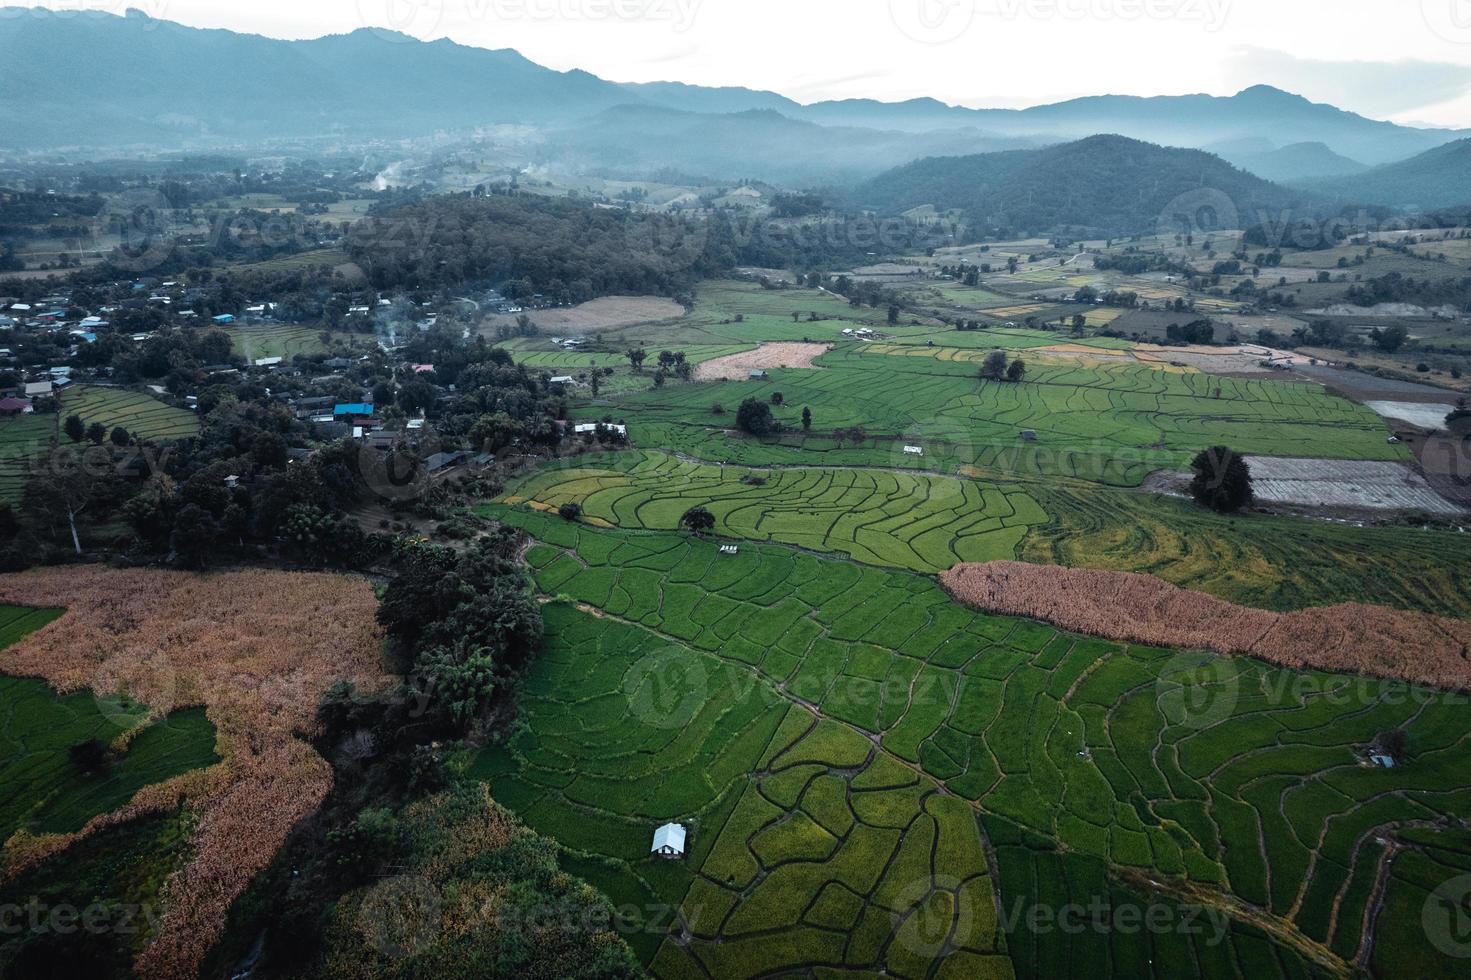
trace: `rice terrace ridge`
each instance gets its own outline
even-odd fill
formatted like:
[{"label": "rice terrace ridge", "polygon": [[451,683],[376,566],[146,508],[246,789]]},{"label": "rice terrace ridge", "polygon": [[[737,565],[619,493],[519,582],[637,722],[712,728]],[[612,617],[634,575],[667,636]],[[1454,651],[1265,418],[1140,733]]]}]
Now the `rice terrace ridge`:
[{"label": "rice terrace ridge", "polygon": [[1471,33],[1453,0],[1414,3],[1124,2],[580,3],[359,0],[139,3],[14,0],[0,18],[0,728],[0,977],[18,980],[484,980],[971,980],[1426,980],[1471,971]]}]

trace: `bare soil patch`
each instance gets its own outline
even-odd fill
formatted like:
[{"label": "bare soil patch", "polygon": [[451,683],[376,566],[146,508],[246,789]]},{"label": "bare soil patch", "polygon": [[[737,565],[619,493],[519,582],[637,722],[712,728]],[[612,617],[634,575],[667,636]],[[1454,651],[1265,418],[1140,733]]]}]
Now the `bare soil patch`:
[{"label": "bare soil patch", "polygon": [[1149,575],[1003,562],[958,565],[939,576],[942,584],[957,601],[991,612],[1040,620],[1068,630],[1118,641],[1249,656],[1295,670],[1311,669],[1369,675],[1448,689],[1471,690],[1471,622],[1356,603],[1281,613],[1241,606],[1199,592],[1183,589]]},{"label": "bare soil patch", "polygon": [[746,380],[750,371],[774,368],[815,368],[813,361],[819,356],[831,349],[831,345],[813,343],[780,342],[763,344],[756,349],[703,362],[695,367],[693,377],[699,381],[724,380]]}]

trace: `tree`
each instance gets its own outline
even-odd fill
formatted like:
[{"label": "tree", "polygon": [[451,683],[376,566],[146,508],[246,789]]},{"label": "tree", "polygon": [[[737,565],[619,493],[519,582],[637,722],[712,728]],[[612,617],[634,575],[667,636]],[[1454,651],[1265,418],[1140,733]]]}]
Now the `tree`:
[{"label": "tree", "polygon": [[170,549],[185,568],[201,568],[205,566],[213,552],[220,527],[210,512],[192,502],[183,506],[177,514],[169,541]]},{"label": "tree", "polygon": [[642,369],[642,365],[646,359],[648,353],[642,348],[631,348],[626,352],[626,356],[635,372],[641,373]]},{"label": "tree", "polygon": [[1254,499],[1250,469],[1244,458],[1223,446],[1216,446],[1198,453],[1191,465],[1194,475],[1190,486],[1192,497],[1200,504],[1221,513],[1235,513]]},{"label": "tree", "polygon": [[127,446],[131,440],[130,433],[124,428],[119,426],[112,429],[110,436],[111,442],[116,446],[121,448]]},{"label": "tree", "polygon": [[689,509],[680,517],[679,526],[697,535],[701,534],[706,531],[712,530],[715,526],[715,516],[703,506],[697,506]]},{"label": "tree", "polygon": [[67,417],[63,427],[65,433],[72,443],[79,443],[85,438],[86,430],[86,425],[80,416],[74,414]]},{"label": "tree", "polygon": [[1008,369],[1008,360],[1004,351],[994,351],[986,356],[979,371],[980,380],[1000,380],[1005,376]]},{"label": "tree", "polygon": [[896,305],[890,305],[887,312],[887,323],[892,326],[898,323],[900,315],[900,308]]},{"label": "tree", "polygon": [[1370,338],[1379,350],[1386,353],[1392,353],[1400,349],[1408,338],[1408,330],[1403,324],[1394,324],[1382,330],[1376,327],[1370,332]]},{"label": "tree", "polygon": [[567,502],[560,505],[558,509],[558,513],[565,521],[574,522],[578,520],[582,514],[582,509],[581,505],[575,502]]},{"label": "tree", "polygon": [[94,737],[70,747],[68,751],[69,762],[84,774],[92,775],[98,773],[106,766],[108,759],[108,746]]},{"label": "tree", "polygon": [[24,485],[21,510],[37,525],[57,530],[67,528],[76,554],[81,555],[79,520],[85,513],[103,516],[118,503],[126,491],[111,462],[110,453],[90,448],[80,453],[67,447],[53,451],[44,470],[39,470]]},{"label": "tree", "polygon": [[486,452],[497,453],[526,436],[526,426],[503,411],[495,413],[481,416],[472,426],[468,435],[471,444]]},{"label": "tree", "polygon": [[94,422],[87,427],[86,432],[86,439],[94,445],[99,446],[106,440],[108,434],[105,425],[99,422]]},{"label": "tree", "polygon": [[1008,381],[1015,383],[1019,383],[1024,379],[1026,371],[1026,365],[1022,359],[1018,358],[1013,360],[1007,370],[1006,375]]},{"label": "tree", "polygon": [[776,426],[769,405],[754,398],[748,398],[742,402],[738,409],[736,420],[739,429],[753,436],[762,437],[771,433]]},{"label": "tree", "polygon": [[1376,753],[1386,755],[1398,763],[1404,760],[1408,747],[1407,733],[1402,729],[1395,728],[1382,732],[1375,738],[1372,747]]},{"label": "tree", "polygon": [[804,407],[802,413],[802,427],[805,433],[806,432],[810,431],[812,423],[812,415],[809,407]]},{"label": "tree", "polygon": [[784,395],[780,392],[773,392],[770,398],[771,405],[776,406],[781,406],[784,402]]}]

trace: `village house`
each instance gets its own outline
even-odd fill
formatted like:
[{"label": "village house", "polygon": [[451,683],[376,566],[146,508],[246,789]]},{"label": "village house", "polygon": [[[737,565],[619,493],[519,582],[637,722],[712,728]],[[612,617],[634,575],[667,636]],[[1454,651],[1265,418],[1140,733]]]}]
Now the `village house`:
[{"label": "village house", "polygon": [[668,823],[658,828],[655,832],[650,853],[668,859],[678,859],[684,857],[686,842],[686,829],[679,823]]}]

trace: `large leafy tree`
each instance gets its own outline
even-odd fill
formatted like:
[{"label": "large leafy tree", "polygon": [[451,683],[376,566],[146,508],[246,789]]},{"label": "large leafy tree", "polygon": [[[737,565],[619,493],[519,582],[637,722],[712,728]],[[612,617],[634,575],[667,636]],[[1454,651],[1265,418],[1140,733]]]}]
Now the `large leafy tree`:
[{"label": "large leafy tree", "polygon": [[743,401],[739,406],[736,419],[738,428],[751,435],[759,437],[769,434],[775,429],[776,425],[769,405],[762,401],[752,398]]},{"label": "large leafy tree", "polygon": [[1244,457],[1223,446],[1217,446],[1201,451],[1192,462],[1191,467],[1194,474],[1190,487],[1192,497],[1200,504],[1221,513],[1234,513],[1251,503],[1254,497],[1250,468]]}]

